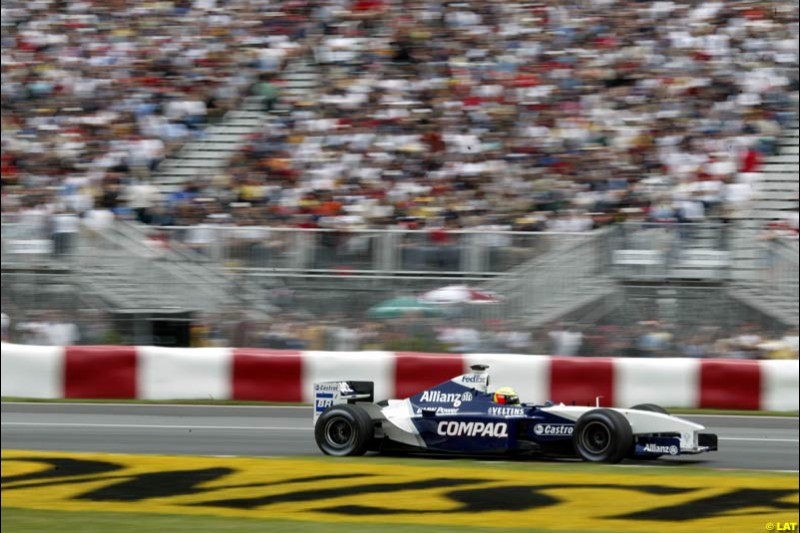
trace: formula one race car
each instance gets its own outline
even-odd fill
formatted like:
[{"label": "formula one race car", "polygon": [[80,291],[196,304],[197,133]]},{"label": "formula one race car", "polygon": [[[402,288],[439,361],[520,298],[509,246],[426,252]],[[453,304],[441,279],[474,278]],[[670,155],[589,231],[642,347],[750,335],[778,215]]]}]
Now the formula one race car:
[{"label": "formula one race car", "polygon": [[661,407],[651,404],[638,405],[628,409],[589,407],[560,404],[531,405],[519,402],[511,390],[489,391],[489,376],[484,365],[473,365],[472,371],[405,399],[373,402],[373,382],[349,381],[315,383],[314,419],[316,443],[325,454],[336,456],[362,455],[368,451],[391,452],[401,451],[473,455],[525,454],[562,457],[579,457],[586,461],[616,463],[626,458],[648,459],[717,450],[717,435],[702,432],[703,426],[670,415]]}]

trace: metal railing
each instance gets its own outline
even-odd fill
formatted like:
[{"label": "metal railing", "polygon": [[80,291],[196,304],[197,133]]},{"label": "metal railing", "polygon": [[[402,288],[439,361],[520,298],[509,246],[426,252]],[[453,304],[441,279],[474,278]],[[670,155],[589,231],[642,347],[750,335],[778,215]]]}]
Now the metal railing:
[{"label": "metal railing", "polygon": [[2,263],[5,277],[10,269],[18,272],[37,271],[40,278],[50,272],[63,277],[69,275],[70,283],[81,287],[79,292],[86,297],[99,297],[113,307],[133,309],[170,307],[196,309],[214,309],[232,300],[227,276],[222,273],[214,278],[198,262],[175,256],[142,239],[140,235],[130,232],[124,222],[118,222],[106,228],[92,230],[85,228],[70,233],[46,235],[42,229],[20,223],[4,222],[2,234]]},{"label": "metal railing", "polygon": [[681,278],[714,281],[729,280],[732,269],[736,268],[732,254],[733,241],[730,227],[726,224],[708,223],[627,223],[613,228],[608,247],[611,253],[610,262],[615,276],[624,279],[656,280]]},{"label": "metal railing", "polygon": [[611,292],[612,281],[608,274],[607,246],[609,233],[607,229],[573,236],[567,239],[555,237],[547,252],[486,283],[484,288],[505,296],[503,305],[479,310],[485,315],[492,314],[496,317],[505,316],[522,316],[529,325],[537,325]]},{"label": "metal railing", "polygon": [[[29,301],[35,309],[46,310],[49,300],[68,313],[104,299],[119,308],[138,309],[180,308],[212,313],[257,309],[258,305],[275,310],[274,318],[296,313],[328,319],[362,318],[369,307],[395,295],[414,295],[435,287],[455,283],[467,283],[502,295],[502,304],[462,307],[458,318],[484,324],[487,320],[512,321],[531,328],[565,316],[593,316],[621,282],[703,280],[734,288],[739,282],[727,273],[742,267],[734,253],[736,246],[750,246],[759,259],[746,265],[752,270],[748,299],[764,301],[764,306],[786,306],[796,316],[798,292],[796,242],[758,240],[758,234],[730,238],[728,227],[718,225],[628,224],[585,233],[535,233],[500,231],[407,231],[392,229],[350,230],[212,226],[168,227],[137,226],[120,220],[104,232],[82,231],[74,235],[68,253],[55,245],[46,230],[4,217],[2,236],[3,287],[19,302]],[[82,304],[69,306],[79,296]]]},{"label": "metal railing", "polygon": [[[757,253],[759,238],[757,233],[734,240],[734,230],[727,224],[686,224],[630,223],[588,233],[542,233],[478,230],[435,231],[388,229],[362,229],[344,230],[272,227],[204,225],[173,227],[136,226],[118,220],[108,229],[72,235],[74,255],[106,254],[108,246],[127,250],[131,255],[160,261],[186,276],[204,279],[207,285],[219,284],[226,273],[256,271],[275,273],[401,275],[434,274],[490,277],[513,274],[516,269],[532,269],[546,256],[572,269],[563,248],[590,242],[597,250],[591,260],[597,273],[605,273],[609,264],[616,276],[658,278],[687,277],[686,273],[724,280],[730,270],[739,267],[734,251],[747,245]],[[2,264],[58,263],[66,254],[59,254],[45,226],[27,224],[4,214],[2,229]],[[777,245],[787,256],[797,249],[796,239],[790,242],[779,239]]]},{"label": "metal railing", "polygon": [[218,226],[199,225],[187,227],[161,227],[154,231],[168,249],[188,249],[203,261],[220,265],[228,270],[269,270],[277,273],[293,271],[343,273],[456,273],[466,275],[489,275],[505,272],[546,252],[557,239],[578,239],[582,234],[570,234],[464,230],[444,231],[378,229],[358,229],[348,230]]},{"label": "metal railing", "polygon": [[800,294],[800,272],[796,241],[780,239],[765,242],[764,249],[764,276],[762,276],[760,285],[765,294],[789,304],[793,305],[796,315]]}]

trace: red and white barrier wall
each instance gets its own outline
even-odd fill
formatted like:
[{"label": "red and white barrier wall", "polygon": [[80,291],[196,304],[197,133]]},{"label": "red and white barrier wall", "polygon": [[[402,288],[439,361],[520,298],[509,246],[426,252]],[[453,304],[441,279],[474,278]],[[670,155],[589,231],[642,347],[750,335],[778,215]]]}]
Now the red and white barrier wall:
[{"label": "red and white barrier wall", "polygon": [[376,398],[404,397],[468,371],[470,365],[481,363],[490,365],[491,387],[513,386],[526,402],[553,401],[593,406],[598,395],[603,406],[628,407],[638,403],[656,403],[664,406],[761,410],[798,410],[799,361],[752,361],[672,358],[654,359],[607,358],[581,358],[494,354],[427,354],[377,351],[347,352],[285,351],[259,349],[134,347],[130,346],[82,346],[58,347],[2,344],[2,396],[40,398],[193,399],[223,399],[286,402],[311,402],[315,381],[346,379],[374,381]]}]

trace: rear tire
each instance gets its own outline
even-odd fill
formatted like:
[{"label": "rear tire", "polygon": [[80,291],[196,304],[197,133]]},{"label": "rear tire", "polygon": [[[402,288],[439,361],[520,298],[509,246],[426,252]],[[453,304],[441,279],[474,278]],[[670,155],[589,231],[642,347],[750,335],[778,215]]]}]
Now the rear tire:
[{"label": "rear tire", "polygon": [[630,409],[654,412],[669,415],[669,412],[664,408],[656,404],[647,403],[643,404],[639,404],[635,405]]},{"label": "rear tire", "polygon": [[573,441],[577,454],[586,461],[593,462],[618,463],[628,455],[633,445],[633,436],[630,424],[623,414],[609,409],[594,409],[581,416],[577,421],[573,437]]},{"label": "rear tire", "polygon": [[327,455],[336,456],[357,456],[364,455],[372,442],[374,433],[372,421],[368,413],[358,405],[346,404],[332,406],[320,415],[315,426],[315,440],[321,451]]}]

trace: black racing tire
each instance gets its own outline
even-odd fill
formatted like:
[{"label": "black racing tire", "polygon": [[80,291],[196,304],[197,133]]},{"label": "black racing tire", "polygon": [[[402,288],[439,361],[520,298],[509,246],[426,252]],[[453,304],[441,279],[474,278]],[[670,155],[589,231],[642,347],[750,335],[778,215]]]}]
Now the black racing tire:
[{"label": "black racing tire", "polygon": [[336,456],[363,456],[369,448],[374,436],[373,424],[369,414],[360,406],[352,404],[333,405],[321,414],[316,423],[314,432],[316,442],[321,451],[327,455]]},{"label": "black racing tire", "polygon": [[635,405],[630,409],[654,412],[669,415],[670,413],[664,408],[656,404],[647,403],[643,404],[639,404]]},{"label": "black racing tire", "polygon": [[595,409],[585,413],[578,419],[573,436],[573,442],[577,453],[583,460],[591,462],[618,463],[629,455],[634,443],[632,430],[629,422],[621,413],[608,409]]}]

